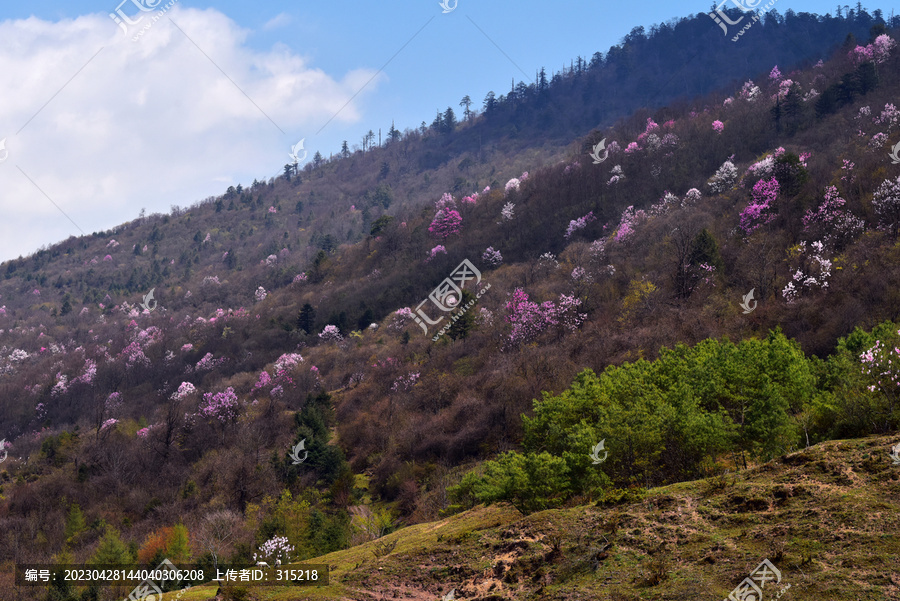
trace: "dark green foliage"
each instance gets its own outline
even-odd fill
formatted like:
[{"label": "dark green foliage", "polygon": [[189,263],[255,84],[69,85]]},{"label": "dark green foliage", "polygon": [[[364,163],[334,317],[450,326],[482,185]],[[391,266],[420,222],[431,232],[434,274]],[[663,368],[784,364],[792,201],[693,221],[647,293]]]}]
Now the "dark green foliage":
[{"label": "dark green foliage", "polygon": [[357,322],[357,330],[365,330],[369,325],[375,321],[375,315],[371,308],[366,308],[362,315]]},{"label": "dark green foliage", "polygon": [[65,573],[62,571],[55,573],[51,581],[45,601],[77,601],[77,598],[69,581],[65,577]]},{"label": "dark green foliage", "polygon": [[303,407],[295,416],[295,424],[297,431],[292,447],[305,439],[304,448],[308,454],[302,464],[294,465],[288,454],[276,464],[285,482],[289,485],[299,476],[312,470],[327,484],[334,482],[346,467],[343,451],[336,445],[328,444],[331,437],[330,430],[335,418],[329,394],[322,390],[317,396],[308,395]]},{"label": "dark green foliage", "polygon": [[714,266],[719,273],[723,268],[723,262],[719,252],[718,245],[713,235],[705,227],[697,235],[692,242],[691,251],[689,257],[689,262],[691,265],[698,266],[703,263]]},{"label": "dark green foliage", "polygon": [[499,501],[508,501],[524,514],[560,506],[573,493],[568,464],[564,459],[552,455],[546,452],[520,454],[512,450],[485,464],[484,475],[471,472],[465,475],[459,485],[449,489],[452,498],[458,502],[460,507],[469,507],[478,503],[488,504]]},{"label": "dark green foliage", "polygon": [[473,327],[475,322],[474,295],[465,288],[462,292],[462,297],[459,304],[460,309],[454,314],[468,307],[452,324],[448,330],[446,335],[454,340],[465,339]]},{"label": "dark green foliage", "polygon": [[774,174],[780,186],[780,193],[788,197],[795,196],[809,179],[808,171],[804,168],[796,154],[790,152],[786,152],[775,160]]},{"label": "dark green foliage", "polygon": [[299,313],[297,320],[297,327],[305,332],[305,333],[310,334],[315,330],[315,310],[309,303],[305,303]]},{"label": "dark green foliage", "polygon": [[372,224],[370,231],[370,236],[377,236],[387,229],[387,228],[394,220],[394,216],[383,215],[375,220]]},{"label": "dark green foliage", "polygon": [[[570,388],[557,396],[544,392],[542,400],[534,402],[534,417],[523,417],[524,429],[523,453],[510,452],[485,465],[484,474],[470,473],[450,492],[460,507],[506,499],[527,512],[560,504],[573,495],[597,496],[610,481],[618,486],[638,485],[653,486],[703,475],[705,466],[725,453],[746,453],[763,460],[785,453],[798,442],[798,425],[792,417],[803,410],[814,398],[815,378],[811,365],[795,343],[776,330],[764,340],[748,339],[736,345],[727,341],[706,340],[691,348],[680,344],[673,349],[663,349],[655,362],[640,361],[606,369],[599,377],[588,369],[578,375]],[[593,447],[603,440],[608,458],[596,466],[591,458]]]},{"label": "dark green foliage", "polygon": [[384,209],[387,209],[393,201],[393,193],[390,185],[383,183],[378,185],[375,189],[366,191],[364,195],[366,206],[373,207],[379,205]]}]

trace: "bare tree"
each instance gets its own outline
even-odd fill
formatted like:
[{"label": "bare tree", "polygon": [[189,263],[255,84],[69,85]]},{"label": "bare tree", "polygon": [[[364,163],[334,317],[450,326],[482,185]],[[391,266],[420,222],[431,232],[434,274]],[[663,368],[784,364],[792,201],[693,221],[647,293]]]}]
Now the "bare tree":
[{"label": "bare tree", "polygon": [[234,539],[241,526],[241,518],[235,511],[224,509],[204,515],[196,535],[199,543],[212,556],[214,563],[214,568],[218,567],[219,558],[231,550]]}]

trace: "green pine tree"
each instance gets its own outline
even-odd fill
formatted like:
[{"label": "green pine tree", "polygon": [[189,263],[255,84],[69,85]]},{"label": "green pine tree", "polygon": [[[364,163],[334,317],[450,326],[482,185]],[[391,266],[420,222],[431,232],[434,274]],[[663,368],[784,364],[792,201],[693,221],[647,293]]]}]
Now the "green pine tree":
[{"label": "green pine tree", "polygon": [[90,563],[100,565],[126,565],[134,562],[134,558],[130,552],[127,546],[121,539],[118,531],[108,525],[97,550],[91,559]]}]

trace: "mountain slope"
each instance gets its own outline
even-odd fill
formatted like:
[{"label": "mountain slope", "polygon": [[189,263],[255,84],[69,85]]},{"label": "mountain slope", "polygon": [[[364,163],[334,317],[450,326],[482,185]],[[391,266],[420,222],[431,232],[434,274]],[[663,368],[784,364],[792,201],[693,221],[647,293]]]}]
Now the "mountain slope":
[{"label": "mountain slope", "polygon": [[[407,527],[378,541],[308,560],[331,566],[330,587],[254,590],[263,599],[371,600],[400,598],[434,600],[454,589],[456,599],[501,601],[507,599],[527,600],[724,598],[766,558],[781,572],[781,581],[762,588],[767,599],[780,592],[795,600],[844,599],[879,600],[900,598],[900,540],[897,535],[900,513],[896,500],[900,490],[900,467],[893,465],[887,451],[900,440],[896,436],[827,442],[739,472],[705,480],[681,483],[648,491],[643,499],[612,506],[583,506],[540,512],[525,517],[509,506],[480,507],[443,520]],[[182,599],[205,599],[213,596],[216,587],[200,587],[185,594]],[[397,544],[387,556],[375,557],[377,543]]]},{"label": "mountain slope", "polygon": [[[0,562],[89,561],[105,548],[147,565],[173,551],[210,564],[214,553],[247,562],[274,538],[286,536],[302,560],[381,538],[399,525],[433,521],[445,511],[467,467],[495,468],[501,461],[579,468],[587,497],[638,483],[650,487],[716,472],[718,456],[770,457],[830,439],[890,434],[900,425],[895,375],[898,317],[900,186],[890,155],[899,129],[900,56],[891,37],[876,26],[866,44],[838,50],[828,61],[784,75],[774,64],[726,98],[724,92],[650,113],[646,110],[575,142],[564,160],[539,166],[534,151],[497,157],[457,190],[443,186],[456,166],[417,175],[414,139],[378,151],[398,158],[382,179],[374,151],[261,183],[168,215],[151,216],[8,263],[0,289],[0,435],[13,444],[0,472]],[[438,324],[423,335],[413,309],[440,317],[432,292],[466,259],[481,272],[482,281],[462,288],[460,304],[475,303],[440,337]],[[637,442],[611,462],[602,482],[584,470],[589,436],[614,427]],[[543,424],[551,454],[520,417],[535,415],[535,398],[585,411]],[[540,502],[574,502],[549,469],[532,490]],[[323,192],[350,175],[352,165],[369,165],[347,192]],[[604,379],[570,393],[588,367]],[[224,524],[232,533],[221,551],[210,534]],[[609,155],[597,165],[586,154],[603,140]],[[288,454],[302,442],[310,456],[301,467]],[[402,170],[406,183],[388,188],[385,182]],[[510,164],[530,171],[507,181]],[[609,410],[629,418],[610,425]]]}]

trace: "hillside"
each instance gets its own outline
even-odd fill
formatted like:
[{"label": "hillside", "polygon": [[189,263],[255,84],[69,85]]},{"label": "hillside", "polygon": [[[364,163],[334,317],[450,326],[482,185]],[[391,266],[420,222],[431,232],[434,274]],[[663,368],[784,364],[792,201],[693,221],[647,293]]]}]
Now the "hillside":
[{"label": "hillside", "polygon": [[[896,436],[827,442],[733,474],[648,490],[643,499],[546,511],[525,516],[509,506],[480,507],[446,519],[408,527],[383,538],[392,551],[378,558],[374,542],[308,560],[331,566],[330,587],[253,590],[259,599],[334,600],[414,599],[435,600],[455,589],[455,598],[471,600],[536,599],[556,600],[603,599],[614,601],[702,598],[724,598],[766,558],[781,572],[781,581],[763,586],[765,599],[783,595],[797,601],[828,599],[883,600],[900,598],[900,543],[897,533],[900,517],[896,499],[900,491],[900,468],[889,459],[888,449],[900,440]],[[195,587],[180,597],[187,600],[209,599],[217,587]]]},{"label": "hillside", "polygon": [[[624,502],[623,529],[606,535],[623,552],[610,578],[628,599],[643,567],[638,550],[694,558],[714,594],[725,594],[770,551],[735,533],[777,531],[786,565],[820,566],[821,581],[789,570],[800,591],[829,596],[832,571],[859,569],[847,591],[880,599],[868,588],[896,586],[879,571],[876,555],[837,560],[811,543],[813,516],[787,510],[830,507],[837,487],[861,503],[838,524],[862,536],[876,526],[851,520],[882,513],[895,481],[883,455],[900,424],[900,182],[899,31],[859,10],[843,18],[805,19],[826,54],[796,55],[797,68],[768,64],[723,87],[661,107],[638,95],[618,109],[628,114],[566,143],[501,128],[487,136],[493,150],[475,155],[465,136],[494,127],[506,103],[460,124],[405,131],[385,146],[318,163],[163,215],[146,215],[112,230],[66,241],[0,267],[0,435],[7,442],[0,471],[0,599],[29,599],[11,588],[12,565],[30,562],[218,563],[335,558],[337,593],[353,599],[395,586],[433,593],[458,585],[460,598],[565,595],[592,579],[583,563],[598,535],[545,542],[613,515],[585,505]],[[662,28],[647,39],[634,35],[601,63],[563,74],[545,92],[577,103],[567,85],[606,73],[643,48],[663,49],[669,34]],[[403,559],[404,545],[435,544],[427,533],[439,520],[458,535],[458,550],[436,545],[423,570]],[[504,553],[522,568],[490,592],[474,579]],[[646,594],[702,593],[686,566]],[[832,450],[877,444],[880,452],[839,463]],[[52,601],[89,601],[99,592],[48,592]],[[521,100],[525,123],[534,123],[542,95]],[[885,489],[872,498],[854,486],[877,475]],[[694,499],[711,477],[722,479],[705,506]],[[666,525],[677,506],[685,517],[677,542]],[[766,479],[781,470],[820,484],[800,484]],[[430,149],[445,145],[449,159],[420,164]],[[377,569],[370,549],[398,544]],[[502,548],[485,557],[475,529]],[[770,526],[744,514],[767,511],[778,519]],[[649,490],[666,508],[633,502]],[[688,71],[697,79],[711,66],[700,59]],[[789,20],[774,17],[761,43]],[[609,457],[598,470],[590,457],[605,449]],[[708,555],[714,543],[733,564]],[[865,543],[892,550],[888,536]],[[721,540],[695,533],[721,527]],[[726,469],[748,483],[727,484]],[[443,566],[455,550],[459,568]],[[659,538],[638,544],[644,529]]]}]

